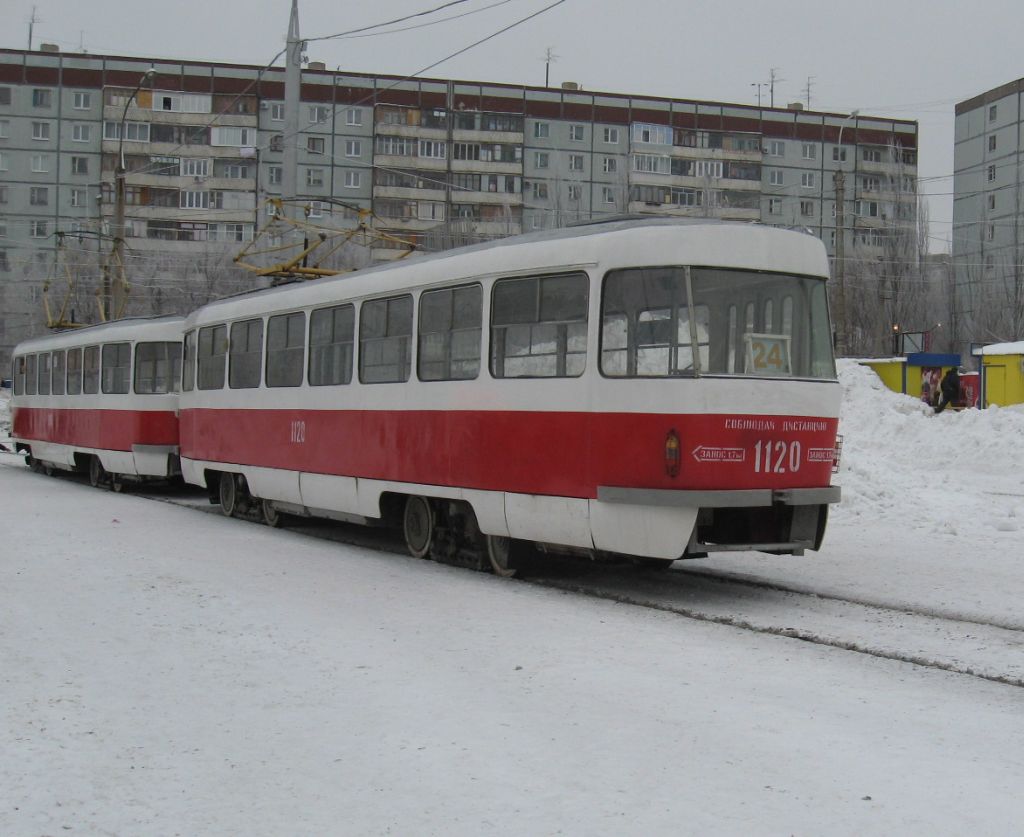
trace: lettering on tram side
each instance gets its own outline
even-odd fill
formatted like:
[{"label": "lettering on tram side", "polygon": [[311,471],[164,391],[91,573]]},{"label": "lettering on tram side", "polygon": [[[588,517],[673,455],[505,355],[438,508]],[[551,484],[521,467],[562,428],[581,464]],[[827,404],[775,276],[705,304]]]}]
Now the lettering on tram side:
[{"label": "lettering on tram side", "polygon": [[730,463],[745,461],[746,455],[746,451],[741,448],[729,448],[701,445],[694,449],[692,453],[695,460],[699,462]]},{"label": "lettering on tram side", "polygon": [[290,422],[290,441],[294,443],[304,443],[306,438],[306,426],[304,421],[298,420]]}]

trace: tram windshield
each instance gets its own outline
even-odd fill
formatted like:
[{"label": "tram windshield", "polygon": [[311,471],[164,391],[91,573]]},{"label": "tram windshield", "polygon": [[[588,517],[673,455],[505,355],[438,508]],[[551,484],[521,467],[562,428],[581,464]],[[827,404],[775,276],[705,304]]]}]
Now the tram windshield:
[{"label": "tram windshield", "polygon": [[836,378],[824,279],[782,274],[712,268],[659,267],[627,269],[609,272],[605,277],[602,306],[601,366],[604,375],[612,377],[658,377],[712,375],[828,379]]}]

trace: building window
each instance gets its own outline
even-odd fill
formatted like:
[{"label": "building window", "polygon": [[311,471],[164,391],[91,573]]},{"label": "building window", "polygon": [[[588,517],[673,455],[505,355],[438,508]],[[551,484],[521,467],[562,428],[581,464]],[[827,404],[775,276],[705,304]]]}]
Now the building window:
[{"label": "building window", "polygon": [[50,123],[46,122],[34,122],[32,124],[32,140],[49,140],[51,135],[50,130]]},{"label": "building window", "polygon": [[91,139],[91,126],[84,123],[75,123],[72,127],[72,140],[78,142],[89,142]]},{"label": "building window", "polygon": [[6,86],[0,86],[0,105],[10,105],[12,101],[11,87]]},{"label": "building window", "polygon": [[987,178],[988,182],[993,182],[996,178],[996,167],[994,164],[990,164],[987,168]]},{"label": "building window", "polygon": [[545,182],[534,181],[532,185],[532,194],[534,199],[541,200],[548,200],[548,184]]},{"label": "building window", "polygon": [[768,213],[771,215],[781,215],[782,207],[782,202],[780,198],[770,198],[768,201]]},{"label": "building window", "polygon": [[422,158],[442,159],[446,159],[446,143],[442,141],[421,140],[419,141],[418,156]]},{"label": "building window", "polygon": [[882,153],[880,149],[866,148],[862,150],[862,159],[866,162],[882,163]]},{"label": "building window", "polygon": [[996,120],[997,116],[997,105],[990,105],[988,112],[988,118],[990,122]]},{"label": "building window", "polygon": [[32,94],[32,106],[39,108],[49,108],[52,104],[52,91],[44,89],[33,89]]},{"label": "building window", "polygon": [[996,206],[996,196],[994,193],[988,195],[988,210],[995,210]]},{"label": "building window", "polygon": [[83,156],[71,156],[71,173],[74,175],[84,175],[88,174],[88,158]]},{"label": "building window", "polygon": [[832,148],[833,154],[833,161],[838,162],[846,162],[846,149],[836,146]]},{"label": "building window", "polygon": [[635,123],[632,128],[632,137],[635,142],[640,143],[651,144],[672,145],[673,135],[672,129],[666,126],[646,123]]},{"label": "building window", "polygon": [[775,140],[770,140],[766,145],[765,153],[770,156],[781,157],[785,155],[785,144],[783,141]]},{"label": "building window", "polygon": [[534,125],[534,138],[548,138],[550,131],[550,125],[546,122],[536,122]]},{"label": "building window", "polygon": [[271,137],[269,145],[270,152],[282,152],[284,143],[283,135],[277,134]]},{"label": "building window", "polygon": [[603,130],[603,139],[606,144],[619,144],[619,129],[615,128],[605,127]]},{"label": "building window", "polygon": [[475,379],[479,373],[481,353],[482,311],[482,292],[480,284],[423,293],[420,298],[418,340],[418,377],[424,381],[461,380]]},{"label": "building window", "polygon": [[91,106],[91,94],[87,92],[75,92],[73,99],[73,108],[77,110],[88,110]]},{"label": "building window", "polygon": [[306,170],[306,185],[309,187],[322,187],[324,184],[324,170],[321,168],[310,168]]},{"label": "building window", "polygon": [[32,172],[37,173],[44,173],[48,172],[48,155],[36,154],[31,156],[30,161],[30,167]]},{"label": "building window", "polygon": [[697,177],[706,177],[714,179],[718,179],[722,177],[723,171],[723,165],[722,161],[697,161],[695,169]]},{"label": "building window", "polygon": [[997,143],[997,139],[996,135],[990,135],[988,139],[988,149],[990,152],[996,150]]},{"label": "building window", "polygon": [[605,173],[613,173],[617,172],[617,159],[613,157],[605,157],[602,164],[602,168]]},{"label": "building window", "polygon": [[582,187],[578,184],[568,184],[568,199],[572,201],[580,201],[582,197]]},{"label": "building window", "polygon": [[312,154],[323,154],[325,149],[325,139],[321,137],[311,137],[307,137],[307,151]]},{"label": "building window", "polygon": [[802,158],[808,160],[814,160],[817,156],[817,147],[815,143],[802,143]]},{"label": "building window", "polygon": [[877,202],[871,201],[860,201],[858,204],[858,214],[862,217],[878,217],[879,213],[879,206]]},{"label": "building window", "polygon": [[801,172],[801,188],[815,188],[816,184],[816,174],[813,172]]},{"label": "building window", "polygon": [[[5,185],[0,185],[0,205],[7,204],[8,187]],[[0,155],[0,162],[2,162],[2,155]]]},{"label": "building window", "polygon": [[409,377],[411,366],[412,325],[413,311],[412,296],[405,296],[364,302],[360,309],[359,336],[360,340],[359,367],[360,380],[365,383],[405,382]]},{"label": "building window", "polygon": [[282,173],[282,166],[268,166],[269,181],[271,185],[278,185],[281,183]]},{"label": "building window", "polygon": [[10,129],[10,124],[9,120],[0,120],[0,139],[8,139],[10,135],[9,133]]},{"label": "building window", "polygon": [[346,124],[350,126],[362,126],[362,110],[359,108],[351,108],[346,110]]},{"label": "building window", "polygon": [[77,208],[85,207],[87,200],[86,202],[87,193],[85,189],[71,189],[70,194],[70,206]]},{"label": "building window", "polygon": [[995,234],[995,225],[990,223],[986,225],[986,240],[990,242],[994,240]]},{"label": "building window", "polygon": [[0,152],[0,171],[8,171],[8,158],[6,152]]},{"label": "building window", "polygon": [[310,124],[319,124],[327,122],[329,117],[329,109],[325,106],[309,106],[309,120]]},{"label": "building window", "polygon": [[37,206],[44,206],[48,205],[48,187],[30,187],[30,205]]},{"label": "building window", "polygon": [[345,147],[345,155],[348,157],[361,157],[361,140],[346,140]]},{"label": "building window", "polygon": [[577,141],[582,142],[584,139],[584,126],[579,124],[573,124],[569,126],[569,137],[570,141]]},{"label": "building window", "polygon": [[352,376],[354,333],[354,308],[351,304],[314,310],[310,319],[310,345],[308,379],[310,386],[341,385],[350,384]]},{"label": "building window", "polygon": [[602,186],[602,198],[604,203],[609,204],[615,204],[615,192],[613,188],[609,186]]},{"label": "building window", "polygon": [[104,124],[104,132],[103,139],[108,140],[119,140],[122,135],[122,124],[123,126],[123,136],[125,141],[150,142],[150,127],[148,123],[131,122],[121,123],[107,120]]},{"label": "building window", "polygon": [[802,216],[807,217],[813,216],[814,212],[814,206],[813,201],[801,200],[800,203],[800,211]]},{"label": "building window", "polygon": [[271,103],[271,121],[284,121],[285,117],[285,105],[282,103]]},{"label": "building window", "polygon": [[535,152],[534,163],[536,168],[548,168],[549,164],[549,152],[539,152]]},{"label": "building window", "polygon": [[584,155],[580,154],[569,154],[569,171],[583,171],[584,167]]},{"label": "building window", "polygon": [[769,184],[775,186],[780,186],[784,185],[784,177],[783,170],[779,169],[771,169],[769,172]]},{"label": "building window", "polygon": [[492,375],[497,378],[542,377],[577,377],[584,373],[587,343],[588,277],[581,273],[561,275],[507,279],[497,281],[492,292],[490,364]]},{"label": "building window", "polygon": [[361,172],[355,171],[345,171],[345,177],[344,184],[346,188],[360,188],[361,184]]}]

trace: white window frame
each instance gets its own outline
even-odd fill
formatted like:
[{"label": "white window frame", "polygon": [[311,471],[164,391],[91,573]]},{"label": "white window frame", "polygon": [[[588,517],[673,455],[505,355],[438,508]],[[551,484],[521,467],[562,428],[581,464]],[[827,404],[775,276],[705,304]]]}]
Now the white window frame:
[{"label": "white window frame", "polygon": [[802,145],[802,158],[806,160],[817,160],[817,143],[805,142]]},{"label": "white window frame", "polygon": [[570,124],[569,129],[569,140],[573,142],[583,142],[585,136],[584,125],[580,124]]},{"label": "white window frame", "polygon": [[30,220],[30,237],[35,238],[45,238],[48,234],[48,225],[46,220]]},{"label": "white window frame", "polygon": [[325,124],[329,119],[329,107],[322,105],[310,105],[308,108],[308,119],[310,124]]},{"label": "white window frame", "polygon": [[278,121],[283,122],[285,118],[285,104],[280,102],[275,102],[270,105],[271,115],[271,121]]},{"label": "white window frame", "polygon": [[32,121],[32,139],[38,141],[49,141],[51,138],[51,124],[47,121]]},{"label": "white window frame", "polygon": [[549,191],[547,181],[534,181],[532,185],[532,197],[536,200],[549,200]]},{"label": "white window frame", "polygon": [[72,128],[72,141],[87,143],[91,141],[91,125],[87,123],[73,123]]},{"label": "white window frame", "polygon": [[361,157],[361,149],[362,141],[358,140],[349,139],[345,141],[345,157],[356,158]]},{"label": "white window frame", "polygon": [[436,140],[419,139],[417,147],[418,157],[425,159],[447,159],[447,145],[446,141]]},{"label": "white window frame", "polygon": [[33,154],[30,159],[30,170],[34,173],[46,173],[49,171],[48,164],[48,155],[42,154]]},{"label": "white window frame", "polygon": [[585,162],[583,154],[575,154],[571,153],[568,155],[569,163],[569,171],[581,172],[584,170]]},{"label": "white window frame", "polygon": [[306,186],[312,188],[322,188],[325,182],[324,177],[325,169],[318,167],[311,167],[306,169]]},{"label": "white window frame", "polygon": [[603,172],[608,173],[617,173],[618,169],[617,165],[618,159],[614,157],[609,157],[605,156],[603,160],[602,167]]},{"label": "white window frame", "polygon": [[765,147],[765,152],[768,156],[781,157],[785,157],[785,142],[780,140],[767,140]]},{"label": "white window frame", "polygon": [[[79,155],[71,155],[71,175],[80,176],[89,174],[89,159],[87,156]],[[84,165],[84,170],[79,171],[78,168]]]},{"label": "white window frame", "polygon": [[769,184],[773,186],[784,186],[784,171],[781,169],[769,169]]},{"label": "white window frame", "polygon": [[772,197],[768,199],[768,215],[782,215],[782,198]]},{"label": "white window frame", "polygon": [[546,139],[550,137],[550,123],[538,121],[534,123],[534,138],[542,139]]},{"label": "white window frame", "polygon": [[73,95],[73,109],[78,110],[89,110],[91,106],[91,93],[83,91],[76,91]]},{"label": "white window frame", "polygon": [[801,188],[810,189],[816,188],[816,173],[806,171],[801,173]]},{"label": "white window frame", "polygon": [[87,202],[87,189],[73,188],[70,191],[70,207],[79,208],[86,206]]},{"label": "white window frame", "polygon": [[535,151],[534,162],[535,168],[541,169],[545,169],[549,167],[550,155],[548,151]]},{"label": "white window frame", "polygon": [[326,148],[326,138],[322,136],[307,136],[306,143],[306,150],[309,154],[320,155],[324,155]]},{"label": "white window frame", "polygon": [[347,188],[361,188],[361,172],[357,171],[348,170],[345,172],[344,187]]},{"label": "white window frame", "polygon": [[619,128],[615,127],[605,127],[603,130],[603,141],[607,144],[618,144],[620,140]]},{"label": "white window frame", "polygon": [[362,118],[362,108],[350,108],[346,110],[346,125],[351,126],[362,126],[363,123]]},{"label": "white window frame", "polygon": [[615,191],[613,187],[605,185],[606,186],[602,186],[602,201],[606,204],[613,204],[616,202]]}]

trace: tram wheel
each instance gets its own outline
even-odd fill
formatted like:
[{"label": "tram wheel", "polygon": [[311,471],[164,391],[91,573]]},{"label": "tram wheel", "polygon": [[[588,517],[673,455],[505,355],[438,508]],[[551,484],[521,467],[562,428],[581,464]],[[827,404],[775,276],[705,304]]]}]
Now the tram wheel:
[{"label": "tram wheel", "polygon": [[220,474],[219,489],[219,499],[222,513],[226,516],[230,517],[234,516],[238,506],[238,490],[235,475],[227,472]]},{"label": "tram wheel", "polygon": [[107,480],[108,476],[98,456],[94,455],[90,458],[89,467],[89,477],[90,485],[95,488],[103,486]]},{"label": "tram wheel", "polygon": [[271,501],[264,499],[259,501],[261,517],[264,523],[269,526],[275,528],[279,528],[282,522],[280,512],[276,509]]},{"label": "tram wheel", "polygon": [[423,558],[428,556],[434,539],[435,525],[435,516],[433,508],[429,500],[420,496],[409,496],[406,501],[403,517],[403,532],[408,550],[413,557]]},{"label": "tram wheel", "polygon": [[511,538],[504,536],[484,535],[484,548],[493,573],[499,577],[508,578],[514,577],[517,573],[517,568],[513,566],[513,542]]}]

